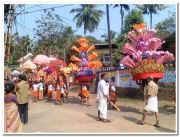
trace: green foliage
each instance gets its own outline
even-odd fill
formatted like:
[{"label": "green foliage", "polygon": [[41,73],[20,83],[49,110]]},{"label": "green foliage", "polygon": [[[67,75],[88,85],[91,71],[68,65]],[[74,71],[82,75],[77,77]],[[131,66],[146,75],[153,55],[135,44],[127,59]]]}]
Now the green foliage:
[{"label": "green foliage", "polygon": [[122,32],[127,33],[130,31],[133,30],[133,25],[136,24],[143,23],[144,21],[143,15],[142,12],[136,9],[131,10],[130,12],[125,18],[124,31]]},{"label": "green foliage", "polygon": [[[115,42],[116,32],[115,32],[111,30],[110,33],[111,37],[111,41],[114,42]],[[108,34],[104,33],[106,34],[101,35],[101,37],[103,37],[105,42],[108,42]]]},{"label": "green foliage", "polygon": [[124,4],[115,4],[113,8],[118,8],[119,7],[120,8],[121,22],[121,32],[123,32],[124,28],[124,11],[128,11],[130,9],[129,6],[130,5]]},{"label": "green foliage", "polygon": [[88,36],[86,37],[89,41],[90,45],[98,44],[103,43],[101,41],[92,36]]},{"label": "green foliage", "polygon": [[162,4],[144,4],[142,5],[137,5],[137,6],[143,13],[144,14],[150,14],[150,28],[152,28],[152,14],[157,14],[158,12],[159,11],[160,11],[166,8],[168,6],[166,6]]},{"label": "green foliage", "polygon": [[113,63],[114,66],[119,66],[119,63],[122,57],[123,57],[122,52],[122,47],[123,47],[126,42],[127,44],[127,41],[126,34],[119,34],[117,38],[116,39],[116,44],[119,46],[117,47],[119,48],[115,49]]},{"label": "green foliage", "polygon": [[103,11],[96,9],[97,7],[97,5],[93,4],[82,4],[81,3],[80,8],[73,9],[69,12],[73,13],[77,13],[74,18],[74,20],[78,21],[76,23],[76,27],[79,28],[83,26],[84,28],[84,35],[86,36],[87,31],[92,32],[96,29],[97,29],[98,25],[99,25],[100,19],[104,13]]},{"label": "green foliage", "polygon": [[4,4],[4,22],[7,23],[7,19],[10,6],[10,4]]},{"label": "green foliage", "polygon": [[51,13],[53,12],[49,12],[44,16],[42,15],[41,19],[36,21],[37,25],[37,27],[33,29],[36,33],[35,37],[36,39],[36,43],[33,50],[35,55],[39,54],[52,55],[57,55],[59,59],[64,59],[64,48],[68,49],[70,47],[71,43],[75,38],[73,32],[74,34],[74,32],[71,27],[65,27],[63,24],[63,20],[56,14]]},{"label": "green foliage", "polygon": [[[18,34],[16,34],[10,37],[12,37],[12,40],[10,48],[10,53],[9,62],[6,62],[10,65],[13,65],[17,64],[17,60],[24,56],[29,52],[30,52],[32,47],[30,46],[32,41],[30,39],[28,35],[24,36],[18,36]],[[7,46],[6,48],[8,48]]]},{"label": "green foliage", "polygon": [[142,9],[143,14],[152,14],[150,13],[154,14],[157,14],[158,12],[159,11],[160,11],[166,8],[168,6],[166,6],[162,4],[144,4],[142,5],[137,5],[137,6],[141,11]]},{"label": "green foliage", "polygon": [[157,24],[156,23],[155,30],[157,31],[157,35],[161,37],[167,37],[172,34],[175,33],[176,29],[176,16],[175,12],[173,13],[171,13],[171,15],[162,21]]}]

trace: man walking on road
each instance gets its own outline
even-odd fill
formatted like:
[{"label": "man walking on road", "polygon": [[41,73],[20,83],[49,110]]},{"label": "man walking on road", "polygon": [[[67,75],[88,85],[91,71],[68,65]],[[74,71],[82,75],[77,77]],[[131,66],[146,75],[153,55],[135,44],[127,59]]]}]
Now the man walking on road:
[{"label": "man walking on road", "polygon": [[102,74],[101,77],[101,79],[98,84],[97,91],[98,108],[98,119],[97,119],[98,121],[102,120],[104,123],[108,122],[107,117],[107,101],[109,101],[109,84],[107,83],[106,82],[107,79],[106,74]]},{"label": "man walking on road", "polygon": [[153,126],[157,127],[161,127],[159,125],[159,120],[158,105],[157,95],[158,91],[158,85],[153,81],[153,77],[149,77],[148,80],[147,90],[147,94],[146,101],[147,99],[147,104],[144,109],[142,120],[143,121],[138,121],[137,123],[141,125],[144,125],[144,123],[147,113],[147,111],[150,111],[155,112],[156,118],[156,124]]},{"label": "man walking on road", "polygon": [[28,122],[28,109],[29,93],[29,83],[28,83],[25,75],[23,74],[22,73],[19,77],[20,81],[17,85],[16,88],[16,92],[18,103],[19,101],[18,109],[22,123],[27,124]]}]

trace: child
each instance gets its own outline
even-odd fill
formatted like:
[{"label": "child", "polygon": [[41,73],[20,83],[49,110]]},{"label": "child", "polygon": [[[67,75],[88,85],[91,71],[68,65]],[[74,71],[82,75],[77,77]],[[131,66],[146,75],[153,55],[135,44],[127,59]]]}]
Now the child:
[{"label": "child", "polygon": [[38,98],[39,86],[39,84],[37,80],[35,80],[33,86],[33,102],[36,102]]},{"label": "child", "polygon": [[43,100],[43,97],[44,85],[42,80],[40,80],[39,85],[39,100]]},{"label": "child", "polygon": [[48,85],[48,99],[49,101],[52,97],[53,92],[54,88],[51,80]]}]

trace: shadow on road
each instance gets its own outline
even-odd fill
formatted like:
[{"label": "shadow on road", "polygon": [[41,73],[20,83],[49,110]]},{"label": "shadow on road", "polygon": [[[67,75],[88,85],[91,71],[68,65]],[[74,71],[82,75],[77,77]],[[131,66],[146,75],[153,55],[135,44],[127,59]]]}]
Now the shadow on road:
[{"label": "shadow on road", "polygon": [[158,108],[160,113],[167,113],[165,114],[169,115],[177,113],[175,112],[175,108],[165,109],[164,107],[160,107]]},{"label": "shadow on road", "polygon": [[131,122],[135,123],[139,120],[133,117],[122,116],[122,117]]},{"label": "shadow on road", "polygon": [[86,113],[86,115],[96,120],[97,122],[97,116],[95,115],[91,115],[93,114]]},{"label": "shadow on road", "polygon": [[139,111],[139,109],[129,106],[117,106],[120,108],[121,112],[133,112],[138,114],[142,114],[143,113]]},{"label": "shadow on road", "polygon": [[[162,127],[156,128],[157,127],[153,127],[157,129],[156,130],[160,131],[161,132],[169,132],[167,133],[171,132],[171,133],[176,131],[171,129],[170,129],[160,126]],[[135,125],[137,122],[139,120],[133,117],[121,116],[124,118],[129,121],[134,123]],[[154,126],[152,124],[145,122],[146,125]]]},{"label": "shadow on road", "polygon": [[79,98],[74,96],[68,96],[67,102],[65,103],[77,104],[81,104],[81,102]]},{"label": "shadow on road", "polygon": [[172,132],[170,133],[174,132],[175,133],[177,131],[170,129],[166,128],[161,126],[162,127],[158,128],[155,129],[161,132],[169,132],[167,133]]}]

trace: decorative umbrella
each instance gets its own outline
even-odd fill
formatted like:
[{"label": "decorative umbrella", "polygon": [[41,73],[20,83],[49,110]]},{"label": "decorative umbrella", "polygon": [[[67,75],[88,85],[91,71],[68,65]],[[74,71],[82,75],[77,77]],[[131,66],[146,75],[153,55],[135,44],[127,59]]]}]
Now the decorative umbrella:
[{"label": "decorative umbrella", "polygon": [[17,70],[13,70],[11,74],[13,76],[19,76],[21,73],[18,71]]},{"label": "decorative umbrella", "polygon": [[54,60],[50,61],[50,62],[49,66],[51,67],[55,67],[56,69],[66,67],[68,65],[62,60]]},{"label": "decorative umbrella", "polygon": [[25,62],[22,66],[23,69],[37,69],[37,66],[35,64],[28,60],[28,61]]},{"label": "decorative umbrella", "polygon": [[44,64],[48,64],[50,62],[48,57],[45,55],[38,55],[34,58],[33,63],[41,65]]},{"label": "decorative umbrella", "polygon": [[57,60],[57,59],[53,57],[49,57],[49,59],[48,57],[49,61],[52,61]]}]

